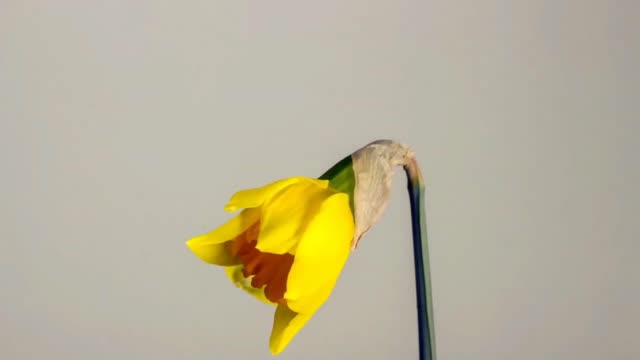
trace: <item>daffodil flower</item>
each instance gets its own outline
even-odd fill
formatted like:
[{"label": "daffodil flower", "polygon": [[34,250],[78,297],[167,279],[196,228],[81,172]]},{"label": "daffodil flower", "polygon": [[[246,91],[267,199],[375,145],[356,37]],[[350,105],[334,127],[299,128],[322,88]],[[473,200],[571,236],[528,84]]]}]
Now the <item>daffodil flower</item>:
[{"label": "daffodil flower", "polygon": [[380,217],[389,197],[393,169],[398,165],[407,166],[413,159],[411,150],[407,146],[384,140],[371,143],[342,160],[318,178],[298,176],[282,179],[260,187],[240,191],[234,194],[224,208],[228,212],[238,212],[233,218],[213,231],[190,239],[186,244],[196,256],[206,263],[223,266],[231,282],[259,300],[276,307],[269,346],[272,355],[281,353],[301,329],[329,297],[351,252],[362,237]]},{"label": "daffodil flower", "polygon": [[244,209],[228,222],[212,232],[190,240],[187,245],[199,258],[208,263],[224,266],[231,281],[263,302],[277,305],[270,345],[271,353],[280,353],[293,337],[329,296],[348,257],[355,227],[348,195],[331,188],[328,180],[319,180],[303,177],[294,177],[278,181],[260,188],[241,191],[234,195],[225,208],[228,212]]}]

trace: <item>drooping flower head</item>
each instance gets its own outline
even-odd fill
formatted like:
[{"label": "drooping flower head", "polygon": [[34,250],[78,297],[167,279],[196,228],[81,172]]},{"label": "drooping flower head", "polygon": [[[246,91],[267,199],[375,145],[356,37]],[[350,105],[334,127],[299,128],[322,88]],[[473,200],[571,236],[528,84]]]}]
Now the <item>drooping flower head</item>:
[{"label": "drooping flower head", "polygon": [[236,192],[225,207],[226,212],[240,212],[225,224],[210,232],[187,241],[187,245],[197,257],[210,264],[224,266],[229,279],[236,285],[263,302],[276,306],[269,348],[274,355],[280,353],[331,294],[350,253],[364,234],[380,217],[388,199],[394,167],[405,163],[410,151],[407,146],[384,140],[371,143],[339,162],[318,179],[306,177],[293,177],[279,180],[265,186]]}]

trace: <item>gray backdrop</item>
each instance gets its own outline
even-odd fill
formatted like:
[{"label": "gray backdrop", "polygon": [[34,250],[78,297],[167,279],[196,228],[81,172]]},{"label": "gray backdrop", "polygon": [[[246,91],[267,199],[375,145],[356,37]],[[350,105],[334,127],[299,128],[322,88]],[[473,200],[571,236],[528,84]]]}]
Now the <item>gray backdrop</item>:
[{"label": "gray backdrop", "polygon": [[[0,122],[3,196],[0,206],[0,358],[5,359],[267,359],[272,310],[232,287],[221,269],[202,264],[185,248],[184,241],[229,219],[222,206],[234,191],[294,175],[316,176],[351,151],[375,139],[392,138],[414,146],[428,182],[428,229],[430,237],[439,359],[634,359],[640,356],[637,340],[640,319],[638,282],[639,147],[639,51],[638,6],[632,1],[190,1],[3,1],[0,5]],[[333,296],[281,355],[282,359],[415,359],[417,354],[409,214],[404,175],[398,172],[389,209],[349,260]]]}]

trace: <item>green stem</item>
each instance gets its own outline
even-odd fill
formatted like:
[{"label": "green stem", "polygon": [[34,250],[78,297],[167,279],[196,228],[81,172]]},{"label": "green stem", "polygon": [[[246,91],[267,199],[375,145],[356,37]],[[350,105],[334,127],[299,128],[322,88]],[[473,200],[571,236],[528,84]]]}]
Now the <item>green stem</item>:
[{"label": "green stem", "polygon": [[408,162],[404,167],[408,181],[408,188],[411,210],[411,216],[413,240],[414,260],[419,338],[419,360],[436,360],[435,331],[433,312],[433,306],[428,246],[427,242],[426,219],[424,201],[424,184],[421,173],[415,158],[411,157]]}]

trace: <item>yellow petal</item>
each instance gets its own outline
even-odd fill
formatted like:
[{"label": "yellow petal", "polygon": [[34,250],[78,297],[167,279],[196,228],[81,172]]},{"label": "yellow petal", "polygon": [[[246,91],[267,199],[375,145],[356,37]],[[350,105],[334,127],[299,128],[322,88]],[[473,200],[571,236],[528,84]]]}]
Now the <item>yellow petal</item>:
[{"label": "yellow petal", "polygon": [[295,254],[294,250],[308,223],[318,211],[324,200],[333,194],[333,191],[320,186],[313,182],[302,181],[284,188],[277,194],[265,202],[262,207],[261,227],[256,247],[259,251],[280,254],[288,252]]},{"label": "yellow petal", "polygon": [[228,277],[233,284],[242,289],[259,300],[267,304],[276,305],[267,299],[264,293],[264,287],[259,289],[255,288],[251,286],[251,277],[245,277],[242,271],[243,265],[236,266],[229,266],[224,269]]},{"label": "yellow petal", "polygon": [[312,314],[324,303],[331,293],[347,259],[350,252],[350,244],[354,234],[354,221],[349,205],[349,196],[344,193],[338,193],[328,198],[322,205],[318,213],[310,222],[298,245],[292,267],[289,274],[285,298],[290,309],[296,313]]},{"label": "yellow petal", "polygon": [[233,256],[229,253],[228,248],[229,242],[218,244],[204,244],[200,242],[187,242],[187,245],[194,254],[203,261],[210,264],[225,266],[237,265],[241,263],[241,259]]},{"label": "yellow petal", "polygon": [[325,188],[327,187],[329,182],[326,180],[320,180],[304,177],[292,177],[276,181],[263,187],[239,191],[233,195],[225,207],[225,211],[232,212],[236,211],[241,208],[245,208],[245,209],[257,207],[263,204],[267,200],[272,197],[286,187],[299,182],[311,182]]},{"label": "yellow petal", "polygon": [[270,350],[273,355],[276,355],[282,352],[292,339],[306,323],[310,319],[311,315],[306,315],[295,313],[283,305],[278,305],[275,312],[272,331],[270,339]]},{"label": "yellow petal", "polygon": [[208,263],[223,265],[231,265],[238,262],[228,255],[224,248],[224,243],[233,239],[248,228],[258,220],[260,214],[259,209],[247,209],[242,212],[218,228],[208,233],[192,238],[185,243],[197,257]]}]

